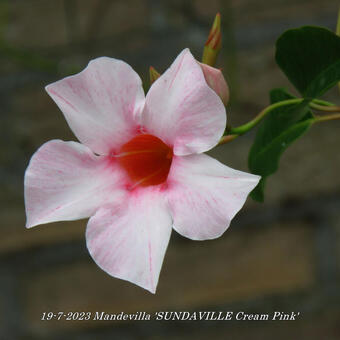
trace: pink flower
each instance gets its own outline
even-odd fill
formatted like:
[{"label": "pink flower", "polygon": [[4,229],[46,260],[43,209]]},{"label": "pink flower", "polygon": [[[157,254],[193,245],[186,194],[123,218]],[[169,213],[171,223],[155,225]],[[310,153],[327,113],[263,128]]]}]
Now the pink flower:
[{"label": "pink flower", "polygon": [[130,281],[154,293],[172,228],[182,235],[195,240],[213,239],[222,235],[229,225],[231,220],[243,205],[248,194],[258,183],[259,177],[232,169],[202,153],[209,150],[217,144],[223,133],[226,125],[225,109],[220,99],[205,81],[202,70],[187,48],[179,55],[171,66],[151,87],[145,99],[140,78],[129,65],[119,60],[103,57],[91,61],[86,69],[76,75],[68,77],[47,86],[46,90],[62,111],[70,127],[81,143],[53,140],[46,143],[33,155],[25,175],[25,199],[28,228],[41,224],[63,220],[71,220],[90,217],[86,232],[87,247],[95,262],[110,275]]}]

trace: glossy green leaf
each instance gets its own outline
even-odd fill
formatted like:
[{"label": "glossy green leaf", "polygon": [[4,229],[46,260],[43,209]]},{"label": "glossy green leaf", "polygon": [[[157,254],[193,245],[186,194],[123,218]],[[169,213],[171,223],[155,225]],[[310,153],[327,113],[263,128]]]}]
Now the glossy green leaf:
[{"label": "glossy green leaf", "polygon": [[[277,171],[280,157],[287,147],[306,132],[313,122],[313,117],[308,107],[308,99],[298,104],[292,104],[276,108],[268,114],[267,118],[263,121],[259,128],[253,145],[249,154],[248,164],[251,172],[262,176],[261,181],[251,194],[252,198],[258,201],[263,201],[264,197],[264,188],[266,178]],[[282,89],[276,89],[271,91],[271,104],[279,101],[296,98]]]},{"label": "glossy green leaf", "polygon": [[289,79],[305,98],[315,98],[320,96],[337,83],[340,79],[340,38],[336,34],[325,28],[319,27],[306,26],[296,29],[291,29],[282,34],[277,41],[276,46],[276,60],[279,66]]}]

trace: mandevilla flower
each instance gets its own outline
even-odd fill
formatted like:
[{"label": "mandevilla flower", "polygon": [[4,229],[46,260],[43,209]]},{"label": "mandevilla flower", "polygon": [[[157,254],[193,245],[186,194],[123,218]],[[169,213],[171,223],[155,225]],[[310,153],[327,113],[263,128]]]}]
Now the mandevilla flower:
[{"label": "mandevilla flower", "polygon": [[95,262],[110,275],[130,281],[154,293],[156,289],[161,267],[172,229],[189,238],[196,240],[212,239],[220,236],[227,229],[231,220],[243,205],[249,192],[257,185],[260,177],[231,169],[203,153],[216,145],[223,134],[226,124],[225,108],[217,94],[207,85],[201,68],[187,48],[176,59],[168,70],[155,81],[145,97],[139,77],[129,65],[120,60],[104,57],[91,61],[86,69],[76,75],[68,77],[47,86],[46,90],[62,111],[70,127],[81,143],[53,140],[46,143],[33,155],[25,175],[25,197],[28,228],[41,224],[63,220],[71,220],[90,217],[86,232],[87,247]]}]

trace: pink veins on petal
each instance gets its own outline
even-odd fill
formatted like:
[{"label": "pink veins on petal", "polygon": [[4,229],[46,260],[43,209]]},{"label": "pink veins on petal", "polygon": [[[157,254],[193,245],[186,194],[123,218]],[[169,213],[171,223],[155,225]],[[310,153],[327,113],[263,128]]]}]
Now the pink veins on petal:
[{"label": "pink veins on petal", "polygon": [[[219,237],[228,227],[233,217],[242,207],[249,193],[258,183],[260,177],[230,168],[203,153],[216,146],[226,127],[226,112],[220,97],[227,93],[227,85],[219,72],[208,85],[201,67],[186,48],[177,57],[168,70],[155,81],[145,97],[140,77],[129,65],[120,60],[104,57],[92,60],[82,72],[46,86],[47,92],[60,108],[79,142],[66,142],[59,140],[52,140],[42,145],[32,157],[25,174],[25,203],[28,228],[41,224],[58,221],[90,218],[86,230],[86,242],[90,254],[97,265],[112,276],[129,281],[155,293],[164,257],[172,230],[194,240],[203,240]],[[221,88],[220,83],[224,89],[222,94],[214,92]]]}]

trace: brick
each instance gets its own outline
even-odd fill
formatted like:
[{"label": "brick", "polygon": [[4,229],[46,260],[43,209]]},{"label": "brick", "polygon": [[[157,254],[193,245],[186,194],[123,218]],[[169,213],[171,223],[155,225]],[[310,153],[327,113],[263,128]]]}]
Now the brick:
[{"label": "brick", "polygon": [[16,135],[30,140],[30,146],[28,157],[45,142],[52,139],[73,140],[77,140],[68,125],[61,111],[43,88],[48,84],[44,83],[37,86],[21,90],[14,93],[11,99],[11,109],[16,113],[15,120],[12,127]]},{"label": "brick", "polygon": [[53,47],[56,45],[65,44],[67,40],[67,35],[65,23],[65,14],[62,0],[47,1],[41,0],[29,0],[25,1],[9,1],[9,21],[8,26],[5,32],[7,40],[11,45],[22,48],[27,47],[31,48],[44,47]]},{"label": "brick", "polygon": [[221,5],[219,0],[213,0],[208,2],[204,0],[197,0],[193,1],[193,7],[199,17],[204,18],[209,22],[212,24],[214,18],[216,14],[216,13],[221,11]]},{"label": "brick", "polygon": [[85,230],[86,222],[85,220],[65,222],[52,223],[35,227],[31,229],[25,229],[25,213],[23,208],[19,211],[16,209],[6,209],[0,213],[0,220],[7,222],[2,224],[2,235],[0,245],[0,255],[22,251],[43,245],[49,245],[83,239]]},{"label": "brick", "polygon": [[77,5],[78,13],[77,17],[79,30],[79,39],[84,40],[95,39],[99,39],[126,33],[132,30],[136,30],[145,29],[149,22],[148,13],[149,15],[148,5],[146,2],[137,0],[121,1],[108,1],[102,0],[98,1],[92,0],[77,0]]},{"label": "brick", "polygon": [[296,1],[290,0],[284,1],[277,0],[273,1],[269,7],[267,0],[260,0],[255,3],[251,0],[233,0],[231,3],[231,7],[235,18],[234,21],[236,27],[243,27],[266,22],[276,23],[279,21],[282,23],[287,23],[289,17],[289,21],[294,21],[307,23],[309,21],[316,20],[325,16],[336,12],[339,3],[335,0],[328,0],[322,3],[318,0],[308,0]]},{"label": "brick", "polygon": [[177,243],[171,242],[166,256],[157,293],[153,295],[129,283],[112,278],[95,266],[89,257],[84,263],[70,263],[46,272],[26,277],[25,286],[26,315],[34,332],[45,332],[57,328],[100,326],[94,322],[89,324],[77,322],[41,322],[40,318],[43,312],[52,311],[102,311],[111,313],[143,311],[150,312],[161,310],[187,310],[206,306],[221,305],[232,302],[274,294],[286,294],[310,287],[314,281],[312,232],[308,226],[292,225],[274,225],[259,232],[259,230],[239,232],[229,231],[220,239],[203,242],[186,241]]}]

